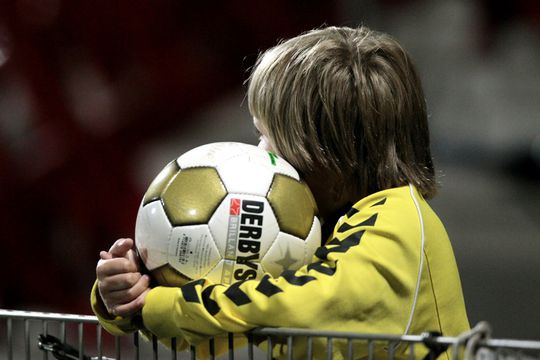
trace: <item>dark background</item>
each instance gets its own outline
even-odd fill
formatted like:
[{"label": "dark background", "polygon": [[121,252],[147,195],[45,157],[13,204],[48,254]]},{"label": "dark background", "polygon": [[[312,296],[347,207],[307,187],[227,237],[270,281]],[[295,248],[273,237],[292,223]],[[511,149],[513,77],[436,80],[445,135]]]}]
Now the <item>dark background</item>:
[{"label": "dark background", "polygon": [[363,23],[375,29],[392,33],[412,53],[424,82],[432,126],[433,147],[441,188],[440,194],[432,203],[446,224],[455,249],[471,323],[486,320],[493,324],[495,337],[540,338],[540,100],[540,6],[534,1],[387,0],[293,1],[279,0],[260,2],[238,0],[217,2],[157,1],[20,1],[0,1],[0,238],[4,254],[1,264],[0,308],[79,313],[90,313],[88,300],[100,249],[107,249],[116,238],[133,235],[135,213],[147,184],[165,163],[194,146],[213,141],[256,142],[244,99],[245,81],[258,53],[279,40],[325,24],[356,26]]}]

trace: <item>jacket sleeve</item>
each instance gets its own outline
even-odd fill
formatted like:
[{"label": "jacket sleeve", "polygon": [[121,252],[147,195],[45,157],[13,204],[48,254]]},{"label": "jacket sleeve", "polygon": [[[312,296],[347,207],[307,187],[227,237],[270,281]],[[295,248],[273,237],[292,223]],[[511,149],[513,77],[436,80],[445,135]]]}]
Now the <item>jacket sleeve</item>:
[{"label": "jacket sleeve", "polygon": [[92,287],[90,300],[92,309],[103,328],[113,335],[118,336],[126,335],[134,332],[140,330],[142,323],[141,319],[136,316],[121,317],[119,316],[111,316],[108,312],[99,294],[98,285],[97,287],[97,280]]},{"label": "jacket sleeve", "polygon": [[[124,336],[139,331],[143,337],[149,340],[154,336],[158,337],[159,341],[168,347],[172,347],[172,337],[160,337],[144,328],[140,316],[116,317],[112,317],[108,312],[99,295],[96,280],[91,292],[91,304],[93,312],[97,317],[100,323],[106,331],[115,336]],[[213,358],[211,354],[218,355],[224,353],[229,348],[228,339],[218,338],[215,339],[213,351],[210,348],[209,343],[205,342],[201,342],[196,348],[198,358],[205,359]],[[176,339],[175,348],[179,351],[187,349],[190,344],[178,333]],[[234,336],[234,347],[240,347],[246,344],[245,338]],[[200,340],[204,339],[201,336]]]},{"label": "jacket sleeve", "polygon": [[155,286],[148,294],[142,314],[145,327],[160,338],[182,336],[191,343],[196,343],[208,337],[228,332],[243,332],[259,326],[307,328],[379,333],[401,333],[406,325],[417,278],[418,259],[420,251],[417,244],[405,241],[391,229],[386,228],[375,207],[368,207],[364,212],[355,212],[336,225],[333,239],[317,250],[312,263],[296,271],[286,271],[276,278],[265,275],[261,280],[249,280],[228,285],[214,284],[206,279],[193,281],[180,288]]}]

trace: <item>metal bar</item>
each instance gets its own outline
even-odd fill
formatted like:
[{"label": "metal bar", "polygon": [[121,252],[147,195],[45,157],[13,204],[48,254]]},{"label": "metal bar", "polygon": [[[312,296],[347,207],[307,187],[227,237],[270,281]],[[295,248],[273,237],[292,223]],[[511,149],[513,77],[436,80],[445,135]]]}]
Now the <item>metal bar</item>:
[{"label": "metal bar", "polygon": [[399,344],[395,342],[390,342],[388,346],[388,359],[390,360],[394,359],[395,350],[396,348]]},{"label": "metal bar", "polygon": [[134,355],[136,360],[139,360],[140,358],[140,345],[139,340],[140,340],[139,336],[139,332],[134,332],[133,337],[134,346],[135,350],[135,354]]},{"label": "metal bar", "polygon": [[116,336],[114,337],[115,347],[115,356],[116,360],[121,360],[121,352],[120,341],[120,337]]},{"label": "metal bar", "polygon": [[[42,320],[42,330],[43,334],[47,335],[48,333],[48,322],[46,320]],[[42,358],[45,360],[49,359],[48,358],[48,352],[44,351],[42,353]]]},{"label": "metal bar", "polygon": [[229,356],[229,360],[234,360],[234,340],[233,335],[232,333],[228,333],[228,342],[229,350],[228,354]]},{"label": "metal bar", "polygon": [[152,342],[153,358],[156,360],[158,359],[158,345],[157,336],[153,335],[152,336]]},{"label": "metal bar", "polygon": [[43,319],[55,321],[67,321],[76,322],[91,323],[96,324],[99,322],[97,317],[88,315],[63,314],[61,313],[52,313],[36,312],[26,311],[10,310],[0,309],[0,318],[7,318],[27,320],[41,320]]},{"label": "metal bar", "polygon": [[479,341],[478,347],[497,348],[521,349],[526,350],[540,350],[540,341],[526,340],[499,339],[490,339]]},{"label": "metal bar", "polygon": [[267,360],[272,360],[273,358],[272,354],[273,342],[271,336],[267,336],[268,347],[267,352]]},{"label": "metal bar", "polygon": [[12,321],[14,321],[10,318],[8,318],[7,321],[7,339],[8,345],[7,343],[8,355],[8,360],[13,360],[13,326]]},{"label": "metal bar", "polygon": [[248,344],[248,358],[249,360],[253,360],[254,358],[254,353],[253,349],[254,345],[252,332],[247,334]]},{"label": "metal bar", "polygon": [[310,360],[313,358],[313,337],[309,336],[307,338],[307,359]]},{"label": "metal bar", "polygon": [[287,338],[287,356],[288,360],[292,360],[293,358],[293,338],[290,334]]},{"label": "metal bar", "polygon": [[353,340],[349,338],[347,340],[347,358],[348,360],[352,360],[354,357],[354,353],[353,355],[354,350],[353,345]]},{"label": "metal bar", "polygon": [[102,329],[101,325],[97,325],[96,328],[96,346],[98,353],[98,359],[101,360],[103,355],[102,348],[103,348],[102,341]]},{"label": "metal bar", "polygon": [[370,360],[374,359],[374,340],[368,340],[368,359]]},{"label": "metal bar", "polygon": [[330,337],[327,337],[327,360],[332,360],[333,346],[332,339],[334,338]]},{"label": "metal bar", "polygon": [[80,360],[84,360],[84,337],[83,338],[84,334],[83,323],[79,323],[78,326],[78,342],[79,354],[79,358]]},{"label": "metal bar", "polygon": [[31,358],[30,349],[30,336],[29,332],[30,332],[29,326],[29,322],[30,320],[26,319],[28,320],[24,320],[24,336],[25,346],[24,344],[25,351],[25,355],[27,360],[28,360]]},{"label": "metal bar", "polygon": [[213,360],[215,359],[215,339],[213,338],[212,337],[209,341],[209,347],[210,359]]},{"label": "metal bar", "polygon": [[[256,335],[287,336],[287,335],[298,336],[330,337],[335,338],[346,338],[366,340],[374,340],[400,342],[421,342],[424,338],[420,335],[402,335],[380,334],[345,332],[337,331],[289,328],[259,328],[252,331]],[[456,338],[448,337],[443,337],[441,336],[433,340],[442,344],[453,344]]]},{"label": "metal bar", "polygon": [[172,338],[171,341],[171,358],[172,360],[176,360],[177,348],[177,340],[176,338]]},{"label": "metal bar", "polygon": [[65,344],[66,340],[66,321],[62,321],[60,324],[60,337],[63,343],[64,342]]},{"label": "metal bar", "polygon": [[497,348],[496,351],[496,358],[497,360],[502,358],[501,349],[502,348]]}]

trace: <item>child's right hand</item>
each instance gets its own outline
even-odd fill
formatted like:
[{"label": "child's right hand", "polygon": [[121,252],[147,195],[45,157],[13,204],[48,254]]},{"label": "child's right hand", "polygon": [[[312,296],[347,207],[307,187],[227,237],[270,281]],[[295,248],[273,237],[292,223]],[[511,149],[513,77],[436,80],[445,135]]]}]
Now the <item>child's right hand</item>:
[{"label": "child's right hand", "polygon": [[150,289],[150,279],[148,275],[142,275],[140,271],[140,261],[134,248],[134,243],[132,239],[118,239],[108,251],[100,251],[100,259],[97,264],[96,271],[99,293],[107,310],[111,315],[124,317],[136,313],[142,309],[146,295]]}]

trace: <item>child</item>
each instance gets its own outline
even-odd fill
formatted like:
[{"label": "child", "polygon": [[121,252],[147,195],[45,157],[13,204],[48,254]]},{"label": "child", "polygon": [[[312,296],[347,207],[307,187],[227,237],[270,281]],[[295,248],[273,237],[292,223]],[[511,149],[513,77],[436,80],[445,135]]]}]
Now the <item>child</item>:
[{"label": "child", "polygon": [[[106,329],[118,335],[143,328],[161,339],[176,337],[192,342],[227,332],[244,332],[256,327],[289,327],[403,335],[435,330],[447,336],[455,336],[469,329],[459,277],[452,249],[443,225],[426,201],[435,194],[436,186],[430,149],[425,100],[419,79],[407,53],[396,41],[387,35],[366,28],[328,27],[311,31],[281,43],[261,55],[250,77],[248,92],[249,108],[260,136],[260,146],[273,151],[286,159],[300,171],[314,193],[328,236],[324,245],[317,250],[312,263],[295,272],[287,271],[276,278],[265,276],[260,280],[250,280],[229,285],[213,284],[204,279],[194,281],[180,288],[160,287],[150,288],[147,275],[141,275],[130,238],[117,241],[108,252],[102,252],[97,268],[97,281],[92,293],[92,307]],[[333,347],[333,358],[343,358],[347,353],[346,343],[336,342]],[[366,348],[359,345],[354,349],[355,357],[365,356]],[[294,356],[305,357],[304,349],[295,347]],[[314,338],[315,349],[324,345]],[[398,347],[397,353],[406,353],[406,347]]]}]

